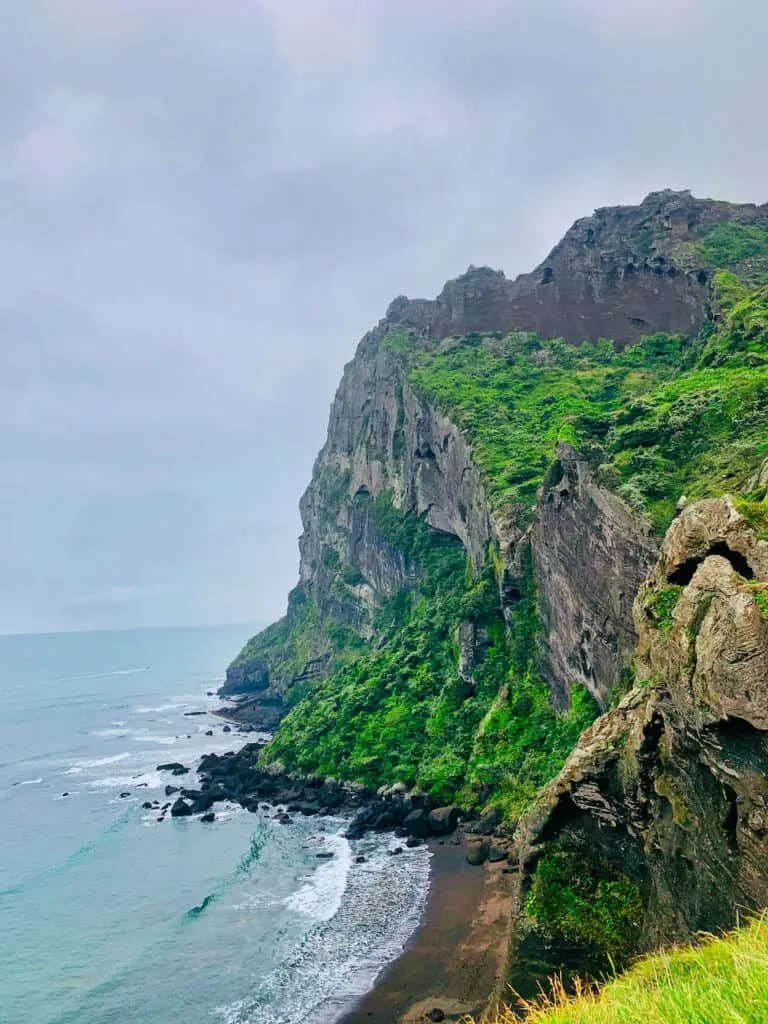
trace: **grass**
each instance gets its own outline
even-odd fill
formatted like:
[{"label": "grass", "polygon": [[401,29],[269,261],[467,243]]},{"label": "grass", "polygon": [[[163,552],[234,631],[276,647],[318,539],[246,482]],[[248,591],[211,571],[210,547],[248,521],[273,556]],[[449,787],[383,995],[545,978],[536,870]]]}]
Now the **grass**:
[{"label": "grass", "polygon": [[704,234],[698,250],[713,264],[719,267],[728,267],[736,265],[745,260],[768,255],[768,224],[761,222],[754,224],[744,224],[733,221],[714,225]]},{"label": "grass", "polygon": [[666,334],[651,336],[618,354],[608,341],[575,349],[559,341],[542,341],[531,335],[516,334],[500,340],[490,336],[472,335],[446,349],[414,352],[410,374],[415,389],[453,418],[472,442],[474,460],[482,472],[493,507],[506,507],[522,527],[530,520],[535,499],[559,440],[570,442],[596,464],[599,482],[613,489],[637,512],[647,515],[659,535],[666,530],[682,493],[691,498],[741,492],[768,449],[768,292],[762,289],[729,295],[720,323],[695,343]]},{"label": "grass", "polygon": [[707,937],[697,946],[654,954],[639,961],[628,971],[596,990],[584,987],[574,996],[568,996],[559,982],[554,982],[551,991],[517,1012],[508,1009],[495,1019],[494,1024],[613,1024],[768,1024],[768,921],[764,915],[723,938]]}]

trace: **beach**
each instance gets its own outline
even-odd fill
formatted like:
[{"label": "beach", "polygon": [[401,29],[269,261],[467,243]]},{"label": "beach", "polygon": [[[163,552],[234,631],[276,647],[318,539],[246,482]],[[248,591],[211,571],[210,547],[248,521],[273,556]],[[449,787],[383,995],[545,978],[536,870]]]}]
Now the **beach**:
[{"label": "beach", "polygon": [[461,845],[452,845],[450,841],[431,841],[433,852],[430,891],[421,922],[401,956],[380,975],[374,987],[342,1020],[342,1024],[414,1024],[428,1020],[427,1014],[434,1009],[442,1010],[446,1020],[457,1020],[468,1014],[480,1017],[496,988],[506,961],[511,903],[511,876],[503,873],[505,862],[475,867],[466,862],[466,839],[461,839]]}]

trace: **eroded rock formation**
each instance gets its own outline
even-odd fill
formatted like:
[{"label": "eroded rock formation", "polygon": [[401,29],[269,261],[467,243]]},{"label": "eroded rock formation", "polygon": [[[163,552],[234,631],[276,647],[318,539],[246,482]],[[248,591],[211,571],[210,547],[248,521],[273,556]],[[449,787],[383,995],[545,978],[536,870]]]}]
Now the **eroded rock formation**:
[{"label": "eroded rock formation", "polygon": [[635,685],[618,707],[602,716],[584,733],[560,774],[545,789],[517,832],[522,864],[516,972],[542,974],[583,962],[587,951],[569,949],[568,943],[533,923],[522,907],[538,865],[555,850],[575,853],[584,864],[603,862],[638,889],[644,909],[629,951],[652,949],[660,944],[688,938],[697,931],[722,929],[736,924],[737,914],[768,905],[768,628],[768,542],[759,539],[729,498],[701,501],[683,509],[667,533],[657,562],[633,607],[639,638]]}]

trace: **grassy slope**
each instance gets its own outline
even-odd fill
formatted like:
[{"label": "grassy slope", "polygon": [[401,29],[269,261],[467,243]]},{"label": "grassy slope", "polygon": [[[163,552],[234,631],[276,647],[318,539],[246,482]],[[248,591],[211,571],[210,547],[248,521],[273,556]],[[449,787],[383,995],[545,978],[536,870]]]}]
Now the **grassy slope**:
[{"label": "grassy slope", "polygon": [[569,998],[556,988],[551,995],[518,1014],[508,1011],[497,1018],[495,1024],[516,1024],[519,1020],[533,1024],[668,1024],[768,1024],[768,920],[761,918],[721,939],[708,939],[701,946],[655,954],[643,959],[627,972],[604,986],[601,990]]}]

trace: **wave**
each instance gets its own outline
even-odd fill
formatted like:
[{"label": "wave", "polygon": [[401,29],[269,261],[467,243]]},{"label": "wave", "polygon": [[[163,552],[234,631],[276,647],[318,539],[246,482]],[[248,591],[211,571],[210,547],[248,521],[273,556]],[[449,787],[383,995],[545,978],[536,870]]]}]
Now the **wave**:
[{"label": "wave", "polygon": [[105,678],[131,675],[145,672],[150,670],[150,666],[142,666],[133,668],[94,673],[82,674],[59,677],[45,681],[48,683],[56,683]]},{"label": "wave", "polygon": [[133,755],[129,752],[121,752],[120,754],[98,759],[78,761],[68,769],[61,773],[66,775],[75,774],[79,774],[85,771],[95,768],[124,761],[128,759]]},{"label": "wave", "polygon": [[329,837],[323,845],[323,852],[333,852],[333,858],[323,862],[318,861],[318,866],[296,891],[287,897],[284,902],[288,908],[311,917],[318,921],[328,921],[338,912],[347,884],[347,879],[352,863],[351,847],[348,841],[340,835]]},{"label": "wave", "polygon": [[131,775],[113,776],[88,780],[87,785],[90,790],[106,790],[111,789],[125,791],[136,789],[149,790],[158,789],[165,785],[167,780],[162,774],[153,769],[146,769]]},{"label": "wave", "polygon": [[188,701],[180,701],[153,706],[137,705],[132,707],[132,711],[137,714],[159,713],[166,711],[177,710],[190,706]]}]

